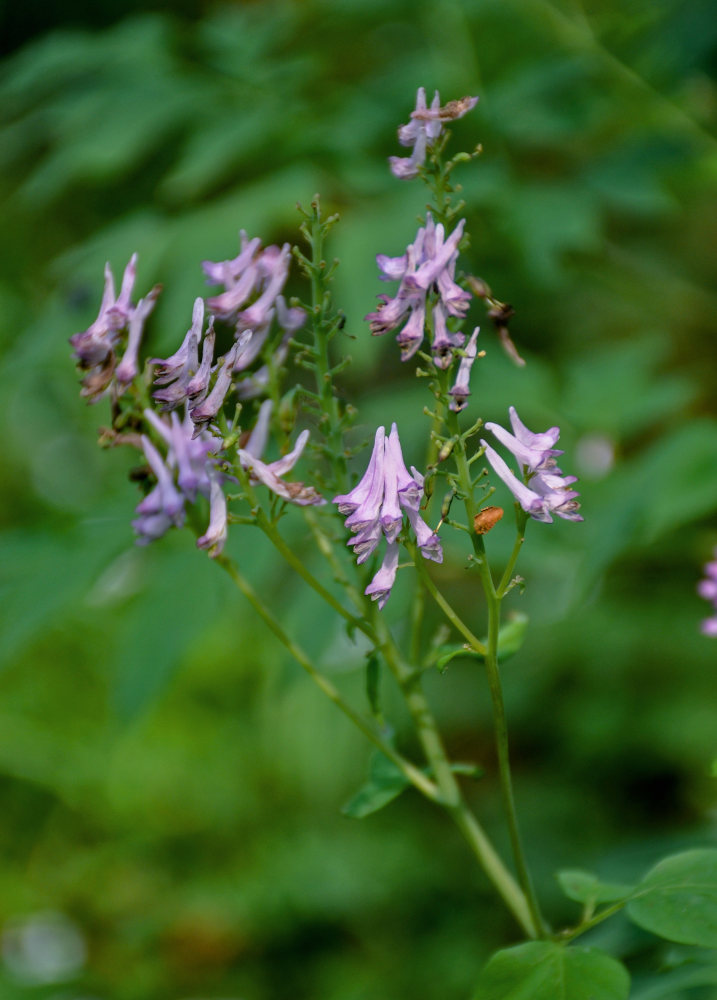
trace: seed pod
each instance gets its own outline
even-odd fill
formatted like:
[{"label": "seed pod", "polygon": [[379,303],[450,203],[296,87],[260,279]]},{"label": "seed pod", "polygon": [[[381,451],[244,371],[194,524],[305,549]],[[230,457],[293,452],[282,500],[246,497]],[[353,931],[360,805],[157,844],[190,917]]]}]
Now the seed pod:
[{"label": "seed pod", "polygon": [[504,512],[502,508],[495,506],[488,506],[475,515],[474,520],[474,529],[477,534],[482,535],[488,533],[503,516]]}]

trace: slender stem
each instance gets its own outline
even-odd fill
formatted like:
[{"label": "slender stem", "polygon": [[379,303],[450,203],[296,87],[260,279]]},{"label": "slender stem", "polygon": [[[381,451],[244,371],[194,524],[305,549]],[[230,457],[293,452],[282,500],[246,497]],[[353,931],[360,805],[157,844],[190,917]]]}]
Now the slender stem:
[{"label": "slender stem", "polygon": [[485,660],[494,717],[495,737],[502,796],[508,824],[511,843],[518,878],[528,903],[533,921],[541,937],[545,936],[546,930],[527,865],[520,835],[514,798],[509,753],[507,722],[497,658],[498,636],[500,621],[500,599],[493,595],[488,595],[488,647]]},{"label": "slender stem", "polygon": [[585,921],[575,928],[563,932],[558,936],[561,941],[571,941],[580,936],[621,910],[625,906],[628,901],[626,898],[607,907],[594,916],[590,919]]},{"label": "slender stem", "polygon": [[409,657],[411,662],[416,663],[421,659],[421,635],[425,606],[425,590],[417,577],[412,602],[410,619],[411,623],[411,627],[409,651]]},{"label": "slender stem", "polygon": [[355,616],[345,608],[340,603],[309,570],[306,565],[293,551],[280,534],[275,524],[271,522],[262,509],[258,508],[256,512],[256,523],[271,541],[290,566],[327,604],[354,627],[366,634],[371,641],[376,642],[375,631],[361,618]]},{"label": "slender stem", "polygon": [[[535,936],[544,937],[546,930],[529,873],[520,837],[513,791],[509,754],[507,723],[497,658],[500,617],[501,588],[505,579],[505,572],[497,590],[487,560],[483,537],[473,530],[475,507],[473,496],[473,485],[464,442],[460,435],[457,414],[448,412],[448,427],[456,437],[454,452],[458,477],[466,508],[476,562],[485,593],[488,610],[488,644],[484,657],[488,679],[493,711],[496,747],[502,796],[518,878],[531,915],[531,923],[535,931]],[[511,573],[520,546],[516,544],[508,569]]]},{"label": "slender stem", "polygon": [[379,735],[367,721],[346,702],[331,681],[315,668],[310,658],[285,631],[279,621],[262,601],[233,561],[222,555],[214,559],[228,574],[268,627],[317,685],[377,748],[398,767],[407,779],[425,796],[434,802],[439,799],[439,789],[423,772],[400,754],[385,740]]},{"label": "slender stem", "polygon": [[381,651],[401,690],[412,718],[425,755],[440,791],[439,803],[445,808],[463,834],[486,874],[527,936],[532,939],[540,936],[541,928],[535,919],[525,895],[496,852],[477,819],[466,804],[448,758],[436,723],[422,688],[420,673],[411,669],[402,659],[386,626],[374,606],[372,613],[375,628],[381,639]]},{"label": "slender stem", "polygon": [[[322,530],[315,511],[309,507],[304,509],[304,515],[318,544],[321,553],[327,561],[333,572],[335,580],[342,586],[354,605],[363,622],[364,608],[364,599],[361,593],[348,578],[337,556],[335,546]],[[373,634],[369,637],[374,639]]]},{"label": "slender stem", "polygon": [[486,655],[486,646],[474,634],[462,620],[436,586],[429,574],[424,561],[418,552],[414,550],[414,564],[424,585],[455,629],[462,634],[473,650],[481,655]]},{"label": "slender stem", "polygon": [[326,440],[334,474],[334,485],[339,492],[345,492],[348,487],[348,471],[341,422],[341,414],[338,400],[334,393],[329,354],[329,347],[332,325],[328,315],[330,299],[326,284],[326,263],[323,258],[323,243],[328,224],[322,220],[318,196],[312,203],[313,214],[311,243],[312,253],[311,283],[312,313],[314,340],[314,357],[317,392],[323,413],[321,427]]},{"label": "slender stem", "polygon": [[496,594],[499,599],[502,599],[512,578],[513,571],[523,544],[525,537],[525,530],[528,517],[516,503],[516,518],[517,530],[516,539],[509,559],[497,588],[496,589]]}]

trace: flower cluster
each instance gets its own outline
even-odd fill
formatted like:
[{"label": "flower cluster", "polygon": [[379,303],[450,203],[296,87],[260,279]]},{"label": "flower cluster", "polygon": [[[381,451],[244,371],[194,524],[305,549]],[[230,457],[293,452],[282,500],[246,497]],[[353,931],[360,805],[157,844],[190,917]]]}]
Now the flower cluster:
[{"label": "flower cluster", "polygon": [[296,331],[305,321],[305,312],[298,308],[287,309],[281,294],[289,274],[291,251],[289,243],[279,247],[273,244],[262,250],[259,238],[249,239],[243,229],[240,233],[240,253],[235,259],[218,262],[204,261],[202,266],[210,284],[226,286],[224,292],[208,299],[208,306],[217,318],[234,322],[237,335],[248,329],[252,331],[254,341],[261,341],[253,354],[255,358],[265,339],[275,314],[281,326],[286,330]]},{"label": "flower cluster", "polygon": [[387,539],[387,548],[382,564],[365,591],[382,609],[390,595],[398,567],[398,536],[403,525],[403,515],[406,514],[423,557],[441,563],[443,555],[440,539],[420,517],[419,506],[423,491],[423,476],[412,466],[410,475],[405,465],[395,422],[387,438],[384,426],[376,430],[373,452],[364,476],[348,494],[338,495],[333,500],[342,515],[348,515],[345,523],[354,536],[346,543],[353,547],[359,564],[364,562],[374,551],[378,545],[382,535]]},{"label": "flower cluster", "polygon": [[[381,335],[403,325],[396,338],[401,348],[401,358],[404,362],[415,354],[424,339],[427,309],[431,309],[433,335],[431,347],[435,365],[444,369],[449,367],[453,358],[453,352],[465,343],[465,335],[461,332],[449,332],[446,317],[465,317],[472,295],[457,284],[454,277],[459,243],[463,234],[465,220],[461,220],[446,240],[443,224],[436,225],[428,212],[425,227],[420,227],[413,243],[408,246],[405,254],[393,258],[379,253],[376,259],[384,281],[400,281],[399,288],[393,298],[384,294],[376,311],[365,316],[373,335]],[[429,298],[429,291],[435,293]]]},{"label": "flower cluster", "polygon": [[173,411],[168,421],[159,417],[150,409],[145,409],[144,415],[148,423],[167,444],[167,454],[164,460],[148,436],[142,435],[142,448],[157,483],[136,508],[137,518],[132,522],[140,544],[146,544],[163,536],[170,527],[183,525],[185,517],[185,502],[193,503],[199,493],[210,500],[210,521],[206,533],[196,540],[198,547],[209,550],[210,555],[215,556],[221,553],[227,535],[227,508],[221,482],[226,478],[219,470],[217,457],[210,457],[221,449],[221,439],[205,431],[198,437],[194,436],[194,425],[188,414],[182,422]]},{"label": "flower cluster", "polygon": [[[131,299],[136,273],[137,254],[133,254],[124,271],[119,297],[115,295],[114,277],[108,262],[105,266],[105,285],[98,317],[87,330],[74,334],[70,339],[79,367],[86,373],[82,380],[81,395],[91,403],[98,401],[112,388],[118,397],[139,373],[138,353],[145,321],[151,312],[162,287],[156,285],[145,298],[133,306]],[[127,331],[127,342],[122,360],[118,362],[116,348]]]},{"label": "flower cluster", "polygon": [[[202,341],[204,318],[204,301],[200,297],[195,300],[192,324],[180,348],[169,359],[153,358],[152,362],[156,367],[154,398],[166,409],[172,409],[185,402],[198,432],[215,420],[231,390],[242,400],[262,395],[270,379],[268,363],[253,372],[248,371],[265,346],[275,316],[284,333],[272,359],[276,367],[286,359],[290,339],[306,320],[303,309],[288,307],[280,293],[287,279],[289,264],[289,246],[270,246],[261,251],[259,239],[249,240],[246,233],[241,231],[241,253],[235,259],[218,263],[205,261],[203,267],[211,282],[226,285],[226,292],[207,300],[212,312]],[[228,352],[214,361],[215,336],[214,317],[235,323],[236,341]],[[200,342],[202,346],[201,363],[198,358]]]},{"label": "flower cluster", "polygon": [[418,175],[419,167],[424,163],[428,146],[434,143],[440,136],[445,122],[461,118],[477,104],[479,97],[467,97],[452,101],[441,108],[439,94],[436,90],[430,108],[427,107],[425,90],[421,86],[417,92],[415,109],[411,114],[411,122],[398,128],[398,141],[404,147],[414,146],[410,157],[389,157],[391,172],[399,179],[412,179]]},{"label": "flower cluster", "polygon": [[700,596],[712,602],[715,612],[703,621],[701,629],[704,634],[711,637],[717,637],[717,548],[715,548],[712,560],[706,563],[704,569],[705,575],[705,579],[701,580],[697,589]]},{"label": "flower cluster", "polygon": [[528,430],[520,420],[514,407],[509,408],[512,434],[499,425],[489,422],[484,425],[517,459],[522,469],[524,481],[519,480],[505,462],[485,440],[481,442],[490,465],[511,491],[523,510],[536,520],[552,523],[552,513],[567,520],[582,521],[577,500],[579,494],[570,486],[578,480],[573,476],[564,476],[556,464],[555,457],[563,452],[554,448],[560,433],[559,427],[554,427],[543,433],[534,433]]}]

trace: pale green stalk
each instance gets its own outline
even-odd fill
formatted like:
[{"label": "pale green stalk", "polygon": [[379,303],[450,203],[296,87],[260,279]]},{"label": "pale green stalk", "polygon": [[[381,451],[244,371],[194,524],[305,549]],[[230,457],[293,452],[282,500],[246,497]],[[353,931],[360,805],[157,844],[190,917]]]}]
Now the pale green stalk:
[{"label": "pale green stalk", "polygon": [[285,631],[279,621],[261,600],[233,561],[221,554],[215,560],[228,574],[268,627],[316,684],[378,749],[401,771],[409,782],[431,801],[438,801],[440,797],[439,790],[433,782],[418,768],[400,754],[385,740],[374,729],[341,695],[332,682],[316,669],[309,657]]},{"label": "pale green stalk", "polygon": [[525,895],[494,849],[478,820],[467,806],[446,753],[438,728],[423,691],[420,672],[412,669],[403,661],[378,610],[374,606],[372,613],[374,626],[381,639],[381,651],[402,692],[424,752],[440,792],[439,802],[449,813],[469,844],[486,874],[528,937],[533,939],[541,935],[541,925],[537,922]]},{"label": "pale green stalk", "polygon": [[[497,657],[500,622],[500,604],[521,545],[516,542],[507,570],[508,578],[504,574],[497,590],[487,560],[483,537],[472,530],[476,511],[473,495],[473,483],[463,440],[460,435],[457,415],[449,410],[447,423],[450,431],[456,438],[454,453],[460,487],[463,494],[473,544],[475,560],[486,597],[488,612],[488,642],[484,657],[493,711],[495,740],[502,796],[518,878],[530,910],[532,922],[539,937],[546,934],[545,926],[531,880],[520,836],[514,797],[510,763],[507,722]],[[521,531],[518,538],[522,544]]]}]

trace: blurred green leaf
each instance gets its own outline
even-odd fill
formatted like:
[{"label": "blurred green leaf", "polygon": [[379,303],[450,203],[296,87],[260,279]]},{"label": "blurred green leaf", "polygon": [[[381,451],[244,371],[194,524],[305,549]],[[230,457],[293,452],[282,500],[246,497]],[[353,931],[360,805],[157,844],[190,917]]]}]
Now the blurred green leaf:
[{"label": "blurred green leaf", "polygon": [[564,893],[572,900],[589,905],[616,902],[631,895],[634,888],[626,884],[602,882],[595,874],[580,870],[565,870],[557,873],[557,879]]},{"label": "blurred green leaf", "polygon": [[593,948],[567,947],[549,942],[532,942],[500,951],[490,959],[481,976],[473,1000],[626,1000],[629,992],[629,976],[623,965],[605,953]]},{"label": "blurred green leaf", "polygon": [[406,789],[410,786],[410,782],[400,770],[384,755],[377,751],[371,756],[369,771],[369,780],[342,808],[342,814],[352,818],[363,818],[379,810],[392,801]]},{"label": "blurred green leaf", "polygon": [[662,859],[638,885],[626,911],[631,920],[646,930],[672,941],[707,947],[717,947],[717,849],[697,849]]}]

